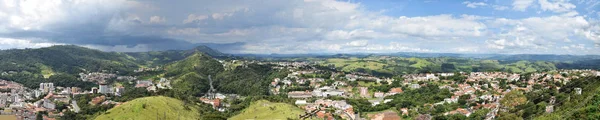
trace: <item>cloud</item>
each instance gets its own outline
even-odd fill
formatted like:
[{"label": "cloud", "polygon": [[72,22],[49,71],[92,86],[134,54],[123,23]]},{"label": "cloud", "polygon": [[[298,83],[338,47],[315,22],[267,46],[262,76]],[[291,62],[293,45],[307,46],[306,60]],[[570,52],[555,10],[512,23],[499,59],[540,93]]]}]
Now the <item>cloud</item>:
[{"label": "cloud", "polygon": [[483,6],[486,6],[487,4],[483,2],[476,2],[466,1],[461,4],[465,4],[467,7],[471,8],[475,8]]},{"label": "cloud", "polygon": [[[222,51],[230,53],[313,53],[394,52],[408,51],[417,52],[515,53],[562,53],[561,48],[565,45],[572,49],[571,44],[584,44],[588,49],[596,49],[591,44],[600,44],[598,18],[574,8],[569,1],[550,1],[518,0],[512,1],[512,6],[496,3],[463,1],[457,2],[471,8],[489,7],[493,9],[481,9],[485,13],[494,10],[492,15],[459,11],[449,11],[434,9],[427,13],[416,12],[409,14],[393,14],[381,11],[378,7],[368,3],[349,2],[336,0],[291,0],[287,1],[273,0],[258,1],[250,0],[221,0],[217,1],[189,0],[175,2],[161,1],[73,1],[51,0],[37,2],[14,0],[6,0],[0,6],[0,19],[0,32],[0,38],[11,39],[0,41],[5,43],[4,48],[20,48],[25,45],[40,46],[51,44],[74,44],[109,51],[141,51],[175,49],[186,49],[199,45],[210,45]],[[505,11],[511,8],[517,11],[535,10],[541,13]],[[402,6],[403,10],[411,10],[406,6]],[[588,53],[600,54],[592,51]],[[422,3],[428,5],[432,3]]]},{"label": "cloud", "polygon": [[162,23],[166,22],[166,19],[159,16],[154,16],[150,17],[150,18],[149,22],[152,23]]},{"label": "cloud", "polygon": [[497,5],[493,5],[494,10],[498,10],[501,11],[509,9],[509,7],[505,6]]},{"label": "cloud", "polygon": [[0,50],[10,49],[19,48],[36,48],[47,47],[55,45],[62,45],[59,43],[41,42],[32,42],[32,40],[22,39],[4,38],[0,38]]},{"label": "cloud", "polygon": [[183,23],[190,23],[199,22],[208,18],[208,16],[204,15],[199,15],[191,14],[187,17],[188,18],[184,20]]},{"label": "cloud", "polygon": [[524,11],[529,7],[530,7],[535,0],[513,0],[512,6],[513,4],[513,10],[520,11]]},{"label": "cloud", "polygon": [[542,10],[545,11],[550,11],[557,12],[557,13],[570,11],[577,7],[573,4],[568,2],[569,1],[561,0],[554,0],[554,2],[551,2],[547,0],[538,0],[538,1],[540,5]]},{"label": "cloud", "polygon": [[355,41],[352,41],[348,43],[346,43],[347,46],[354,47],[363,47],[368,45],[368,41],[364,40],[359,40]]}]

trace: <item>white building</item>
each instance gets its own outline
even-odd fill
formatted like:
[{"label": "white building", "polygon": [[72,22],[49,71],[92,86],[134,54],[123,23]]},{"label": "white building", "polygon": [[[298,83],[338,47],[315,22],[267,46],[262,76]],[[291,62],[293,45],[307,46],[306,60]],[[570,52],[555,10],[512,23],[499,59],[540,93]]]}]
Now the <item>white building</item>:
[{"label": "white building", "polygon": [[105,94],[110,93],[111,93],[111,90],[109,86],[105,84],[100,84],[99,87],[99,93]]},{"label": "white building", "polygon": [[454,73],[440,73],[440,76],[444,77],[453,76],[454,76]]},{"label": "white building", "polygon": [[54,91],[55,88],[54,87],[53,83],[40,83],[40,88],[39,86],[40,91],[43,91],[41,92],[46,93]]},{"label": "white building", "polygon": [[303,105],[307,104],[307,101],[305,100],[296,100],[295,103],[297,105]]}]

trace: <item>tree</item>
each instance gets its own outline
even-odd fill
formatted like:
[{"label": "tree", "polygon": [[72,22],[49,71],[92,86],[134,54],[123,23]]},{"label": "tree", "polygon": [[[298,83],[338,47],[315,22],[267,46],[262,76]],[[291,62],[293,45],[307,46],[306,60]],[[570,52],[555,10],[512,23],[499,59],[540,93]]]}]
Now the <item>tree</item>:
[{"label": "tree", "polygon": [[502,105],[506,106],[507,107],[512,109],[513,108],[516,106],[524,104],[527,102],[527,99],[525,95],[523,95],[523,93],[517,90],[513,90],[505,95],[503,99],[500,101]]}]

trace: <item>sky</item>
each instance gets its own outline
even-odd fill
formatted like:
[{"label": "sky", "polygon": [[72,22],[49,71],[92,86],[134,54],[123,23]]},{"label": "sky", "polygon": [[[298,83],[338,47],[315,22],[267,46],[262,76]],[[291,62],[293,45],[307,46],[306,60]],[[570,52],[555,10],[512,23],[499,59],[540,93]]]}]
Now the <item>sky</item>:
[{"label": "sky", "polygon": [[471,0],[467,1],[451,0],[268,0],[179,0],[175,2],[164,0],[0,0],[0,49],[38,48],[56,45],[72,44],[105,51],[134,52],[180,49],[188,49],[200,45],[206,45],[226,53],[241,54],[273,54],[342,53],[384,53],[407,52],[444,53],[550,54],[600,55],[600,0]]}]

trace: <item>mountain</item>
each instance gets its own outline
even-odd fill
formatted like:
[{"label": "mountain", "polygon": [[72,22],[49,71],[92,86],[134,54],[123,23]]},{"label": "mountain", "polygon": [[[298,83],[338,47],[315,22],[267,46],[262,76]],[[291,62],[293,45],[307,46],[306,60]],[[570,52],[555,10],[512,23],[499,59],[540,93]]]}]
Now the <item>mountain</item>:
[{"label": "mountain", "polygon": [[166,73],[167,77],[179,75],[188,73],[189,72],[193,72],[204,75],[215,75],[220,72],[222,72],[224,68],[223,67],[221,63],[214,59],[210,56],[201,52],[194,52],[194,53],[182,60],[171,63],[165,65]]},{"label": "mountain", "polygon": [[55,72],[76,73],[84,71],[96,71],[100,70],[119,71],[124,71],[133,69],[137,67],[136,63],[125,55],[121,53],[109,52],[104,52],[97,50],[71,45],[61,45],[44,48],[34,49],[17,49],[2,51],[0,53],[0,66],[3,66],[0,71],[18,71],[16,72],[26,71],[34,73],[41,73],[42,68],[46,69],[50,69]]},{"label": "mountain", "polygon": [[135,99],[127,102],[123,104],[110,109],[103,114],[95,118],[95,120],[147,120],[151,119],[178,120],[195,120],[200,119],[201,115],[201,107],[196,105],[190,104],[185,104],[183,101],[173,98],[161,96],[154,96],[150,97],[147,97]]},{"label": "mountain", "polygon": [[145,65],[152,66],[160,65],[170,63],[172,62],[181,60],[198,52],[201,52],[209,56],[216,58],[226,58],[231,57],[233,56],[218,51],[206,46],[202,45],[188,50],[174,50],[160,51],[138,52],[132,52],[124,53],[134,58],[135,58],[138,63],[144,63]]},{"label": "mountain", "polygon": [[71,45],[59,45],[50,47],[35,49],[20,49],[4,50],[0,51],[0,79],[9,80],[23,84],[27,87],[32,88],[37,88],[41,82],[44,82],[53,75],[63,73],[73,75],[82,72],[94,72],[98,71],[117,72],[124,74],[135,69],[139,66],[132,58],[122,53],[110,52],[104,52],[97,50]]}]

